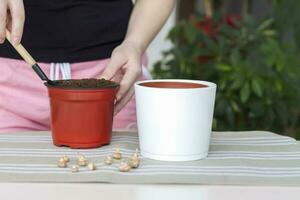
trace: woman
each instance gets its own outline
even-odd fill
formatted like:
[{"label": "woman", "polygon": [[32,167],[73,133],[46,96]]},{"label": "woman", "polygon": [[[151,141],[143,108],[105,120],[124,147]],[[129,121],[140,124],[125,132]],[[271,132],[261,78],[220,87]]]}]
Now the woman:
[{"label": "woman", "polygon": [[165,22],[173,7],[175,0],[138,0],[135,5],[129,0],[15,0],[1,0],[0,9],[0,43],[4,43],[0,47],[0,132],[7,132],[33,130],[48,130],[50,122],[48,99],[46,89],[30,68],[17,54],[5,39],[5,29],[10,29],[14,45],[18,45],[22,39],[22,44],[26,47],[39,63],[42,68],[51,79],[88,78],[103,78],[116,80],[120,82],[120,88],[117,94],[117,103],[115,109],[116,114],[114,122],[114,128],[127,128],[136,124],[134,99],[132,99],[134,82],[140,78],[142,73],[142,57],[147,47]]}]

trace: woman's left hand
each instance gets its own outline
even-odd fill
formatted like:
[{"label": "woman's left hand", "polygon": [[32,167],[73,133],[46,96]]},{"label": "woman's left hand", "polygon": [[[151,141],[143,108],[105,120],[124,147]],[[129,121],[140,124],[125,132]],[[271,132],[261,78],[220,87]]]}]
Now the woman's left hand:
[{"label": "woman's left hand", "polygon": [[124,41],[122,44],[115,48],[112,53],[110,61],[102,74],[100,78],[103,78],[109,80],[113,80],[117,76],[121,75],[120,87],[116,96],[117,100],[115,108],[115,114],[117,114],[130,100],[134,93],[134,89],[133,84],[140,78],[142,74],[141,59],[143,54],[141,49],[136,45],[132,42],[128,41]]},{"label": "woman's left hand", "polygon": [[130,18],[124,42],[113,51],[112,54],[111,59],[104,72],[101,76],[101,78],[110,79],[116,78],[120,73],[121,75],[120,88],[117,94],[117,103],[115,109],[115,114],[119,112],[130,100],[134,93],[134,84],[142,74],[141,59],[142,55],[152,40],[166,21],[174,6],[176,1],[174,0],[140,0],[136,2]]}]

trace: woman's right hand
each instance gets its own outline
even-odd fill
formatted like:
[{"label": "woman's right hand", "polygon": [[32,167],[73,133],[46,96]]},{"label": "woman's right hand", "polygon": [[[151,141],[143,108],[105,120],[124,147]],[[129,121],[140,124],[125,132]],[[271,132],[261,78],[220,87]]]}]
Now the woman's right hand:
[{"label": "woman's right hand", "polygon": [[22,37],[25,18],[25,12],[24,7],[23,0],[0,0],[0,44],[1,44],[5,41],[6,35],[6,29],[10,30],[11,34],[12,42],[14,45],[18,45],[20,42]]}]

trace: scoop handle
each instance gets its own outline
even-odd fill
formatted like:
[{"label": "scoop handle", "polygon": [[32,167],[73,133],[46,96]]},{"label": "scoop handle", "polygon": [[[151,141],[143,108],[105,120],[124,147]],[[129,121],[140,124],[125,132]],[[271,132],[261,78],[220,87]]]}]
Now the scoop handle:
[{"label": "scoop handle", "polygon": [[14,48],[25,61],[32,66],[33,69],[37,74],[40,78],[41,79],[45,81],[49,81],[48,77],[45,74],[42,70],[37,63],[29,53],[23,46],[22,44],[14,45],[11,40],[11,35],[9,31],[7,29],[6,32],[6,38]]},{"label": "scoop handle", "polygon": [[7,29],[6,32],[6,38],[11,44],[20,55],[26,62],[32,66],[36,64],[36,62],[26,49],[24,48],[22,44],[14,45],[13,44],[11,40],[11,35],[9,31]]}]

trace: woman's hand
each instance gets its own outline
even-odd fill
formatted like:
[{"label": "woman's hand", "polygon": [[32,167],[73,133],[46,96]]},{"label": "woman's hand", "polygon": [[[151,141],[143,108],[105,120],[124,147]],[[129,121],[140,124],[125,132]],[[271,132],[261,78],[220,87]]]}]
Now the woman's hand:
[{"label": "woman's hand", "polygon": [[132,13],[130,19],[126,35],[124,42],[113,51],[110,62],[102,75],[102,78],[111,79],[118,76],[118,71],[121,75],[120,88],[117,95],[117,102],[115,110],[115,114],[119,112],[126,104],[134,94],[134,90],[133,86],[135,81],[139,78],[142,72],[141,63],[141,58],[143,53],[165,22],[172,10],[175,4],[175,0],[137,0]]},{"label": "woman's hand", "polygon": [[0,5],[0,44],[1,44],[5,41],[6,33],[6,29],[8,29],[11,31],[12,41],[13,45],[18,45],[20,42],[22,37],[25,18],[25,13],[24,9],[23,0],[1,0]]},{"label": "woman's hand", "polygon": [[113,79],[120,82],[120,88],[116,96],[117,102],[115,108],[115,114],[117,114],[130,100],[134,93],[134,89],[133,84],[140,78],[142,74],[142,70],[141,63],[142,52],[139,47],[132,42],[128,41],[124,41],[122,44],[115,48],[112,54],[110,61],[107,66],[101,77],[109,80]]}]

